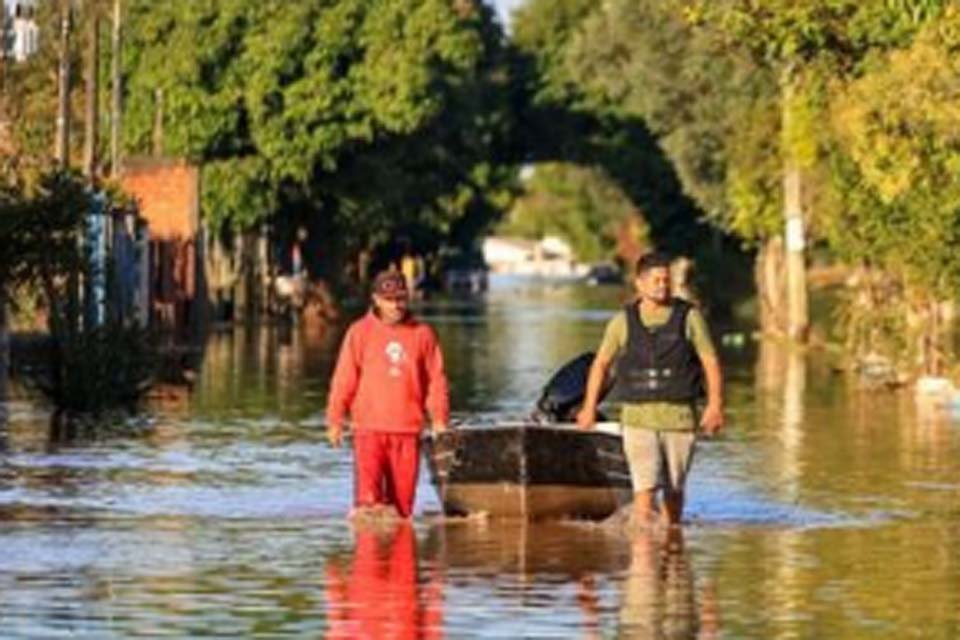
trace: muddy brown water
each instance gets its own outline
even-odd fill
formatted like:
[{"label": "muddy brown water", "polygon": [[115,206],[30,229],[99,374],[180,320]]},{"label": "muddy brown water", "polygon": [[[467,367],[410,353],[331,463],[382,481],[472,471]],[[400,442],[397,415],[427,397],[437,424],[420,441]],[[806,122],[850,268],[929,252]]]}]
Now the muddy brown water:
[{"label": "muddy brown water", "polygon": [[[723,350],[728,374],[729,428],[724,438],[699,447],[690,488],[687,523],[681,535],[630,533],[615,525],[444,520],[425,476],[420,487],[416,519],[411,525],[352,526],[344,517],[352,501],[349,452],[329,449],[323,440],[321,412],[340,331],[301,327],[289,332],[267,328],[212,336],[194,390],[167,388],[151,405],[151,420],[130,434],[53,441],[43,408],[18,393],[6,404],[6,425],[0,429],[0,637],[177,637],[482,638],[954,638],[960,635],[960,421],[947,415],[919,413],[910,394],[862,391],[835,374],[822,354],[803,355],[768,343]],[[419,311],[435,325],[445,348],[458,417],[525,414],[542,384],[563,361],[596,344],[620,294],[616,289],[561,287],[495,289],[484,300],[431,303]]]}]

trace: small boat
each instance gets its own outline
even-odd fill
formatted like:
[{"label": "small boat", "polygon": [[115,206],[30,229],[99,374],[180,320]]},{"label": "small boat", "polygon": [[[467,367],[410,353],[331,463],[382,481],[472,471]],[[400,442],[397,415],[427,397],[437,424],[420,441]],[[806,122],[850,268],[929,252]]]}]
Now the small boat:
[{"label": "small boat", "polygon": [[599,423],[593,431],[580,431],[571,423],[541,424],[531,420],[488,424],[464,425],[427,439],[425,450],[430,473],[446,515],[467,515],[483,513],[493,517],[508,517],[532,520],[563,518],[603,519],[633,499],[629,471],[623,452],[619,426],[613,423]]}]

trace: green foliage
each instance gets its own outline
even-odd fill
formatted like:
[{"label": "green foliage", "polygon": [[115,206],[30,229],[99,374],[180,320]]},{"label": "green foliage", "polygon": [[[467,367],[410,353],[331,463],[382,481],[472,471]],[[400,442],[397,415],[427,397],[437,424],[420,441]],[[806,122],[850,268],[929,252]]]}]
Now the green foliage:
[{"label": "green foliage", "polygon": [[479,200],[494,196],[499,182],[512,176],[491,166],[506,120],[494,69],[500,40],[488,8],[475,1],[419,0],[309,0],[304,2],[209,0],[184,5],[133,0],[129,5],[126,151],[147,153],[155,143],[158,110],[162,104],[162,145],[164,152],[206,163],[203,178],[203,210],[211,222],[245,228],[281,212],[282,203],[293,200],[353,232],[349,239],[358,249],[374,243],[390,230],[408,224],[424,225],[444,235]]},{"label": "green foliage", "polygon": [[[837,153],[843,155],[845,173],[839,174],[846,205],[833,237],[834,245],[851,256],[877,263],[933,296],[951,295],[960,288],[960,261],[955,250],[960,237],[960,115],[956,100],[960,77],[957,53],[960,48],[960,12],[950,9],[942,19],[925,27],[909,46],[879,57],[863,76],[837,89],[832,115],[837,137]],[[854,227],[858,232],[850,237],[841,229]]]},{"label": "green foliage", "polygon": [[823,56],[834,58],[845,68],[857,62],[872,48],[883,48],[905,43],[919,25],[938,17],[951,0],[876,0],[864,2],[856,0],[812,0],[801,2],[790,0],[767,0],[760,2],[749,0],[695,0],[687,9],[686,18],[691,22],[716,31],[731,44],[748,51],[758,59],[773,65],[805,63]]},{"label": "green foliage", "polygon": [[[706,257],[711,266],[728,247],[716,228],[751,246],[782,232],[783,172],[787,165],[801,169],[808,229],[821,250],[854,264],[869,264],[917,299],[953,296],[960,286],[960,261],[951,250],[960,239],[960,112],[956,106],[960,21],[950,0],[768,0],[529,0],[515,16],[513,42],[506,45],[488,7],[478,0],[306,0],[302,2],[223,0],[169,3],[127,0],[124,139],[128,155],[161,151],[203,163],[203,213],[215,228],[247,229],[271,218],[278,228],[309,227],[320,252],[344,261],[402,237],[422,252],[450,242],[467,247],[520,194],[507,228],[530,236],[556,232],[570,239],[584,259],[609,254],[618,224],[640,213],[647,224],[650,241],[664,249]],[[38,56],[11,72],[9,101],[18,169],[34,164],[52,148],[56,38],[47,37]],[[32,279],[11,256],[29,256],[31,232],[4,226],[3,282]],[[52,202],[34,203],[14,188],[0,194],[10,225],[30,206],[58,209]],[[56,34],[56,3],[42,4],[41,30]],[[536,177],[518,193],[517,166],[538,164]],[[85,31],[79,28],[70,62],[77,80]],[[76,91],[71,102],[76,122],[82,97]],[[77,25],[100,6],[86,3]]]},{"label": "green foliage", "polygon": [[567,52],[565,63],[596,103],[614,104],[619,112],[644,119],[675,168],[684,189],[712,221],[748,240],[760,239],[778,230],[778,149],[770,142],[776,139],[779,123],[774,76],[745,56],[732,53],[714,32],[695,28],[683,19],[681,1],[612,1],[588,18]]},{"label": "green foliage", "polygon": [[78,243],[85,214],[91,207],[90,190],[78,175],[60,171],[44,171],[39,173],[23,172],[0,188],[0,281],[4,289],[2,299],[16,301],[20,292],[40,291],[50,322],[51,344],[42,361],[18,366],[27,381],[44,393],[59,410],[74,413],[96,413],[116,407],[131,408],[146,389],[155,364],[154,339],[141,329],[113,324],[97,327],[82,327],[77,290],[81,274],[89,276],[89,267]]},{"label": "green foliage", "polygon": [[512,41],[519,51],[535,59],[535,67],[526,80],[531,83],[535,103],[541,104],[569,100],[579,95],[581,91],[580,83],[569,72],[565,64],[568,47],[586,19],[597,10],[597,3],[592,0],[529,0],[515,11],[513,18],[513,28]]},{"label": "green foliage", "polygon": [[252,227],[263,217],[264,213],[278,210],[278,193],[271,180],[268,161],[259,156],[250,156],[213,160],[202,165],[201,184],[201,198],[204,203],[217,203],[205,209],[206,218],[214,228],[220,228],[226,225],[233,225],[241,229]]},{"label": "green foliage", "polygon": [[[705,249],[707,229],[698,223],[703,212],[680,190],[686,168],[669,162],[664,153],[663,141],[657,139],[657,124],[640,113],[621,91],[636,70],[623,68],[613,61],[626,52],[622,45],[606,49],[608,32],[594,40],[590,34],[612,3],[569,1],[560,3],[544,1],[530,2],[517,12],[513,25],[516,50],[514,66],[520,91],[517,109],[521,117],[516,136],[528,162],[563,162],[585,167],[596,166],[619,187],[647,222],[652,243],[665,250],[692,255]],[[586,47],[597,56],[581,55]]]},{"label": "green foliage", "polygon": [[76,240],[83,214],[89,208],[89,193],[78,176],[66,172],[48,171],[40,173],[26,172],[0,186],[0,282],[8,299],[16,299],[16,290],[23,287],[52,287],[69,272],[79,269],[81,260]]},{"label": "green foliage", "polygon": [[156,338],[147,330],[132,326],[109,323],[98,327],[85,328],[69,336],[55,335],[45,364],[32,367],[22,372],[26,381],[44,394],[59,412],[71,416],[83,415],[92,416],[102,415],[118,408],[133,412],[152,382],[158,363],[158,356],[155,348]]},{"label": "green foliage", "polygon": [[[619,237],[629,226],[630,219],[635,219],[640,229],[645,227],[632,201],[601,169],[565,164],[548,163],[536,166],[530,178],[525,181],[522,194],[499,229],[501,233],[533,239],[540,239],[547,235],[557,235],[568,240],[579,261],[595,261],[614,258]],[[631,238],[642,245],[648,242],[647,237]]]},{"label": "green foliage", "polygon": [[[57,37],[40,37],[38,53],[22,63],[14,64],[8,60],[4,101],[7,114],[11,121],[18,125],[10,128],[14,167],[32,164],[38,158],[49,158],[53,152],[55,125],[57,86],[56,78],[57,60]],[[54,3],[40,3],[38,7],[37,25],[43,34],[58,34],[58,14]],[[72,69],[79,69],[79,58],[74,56]]]}]

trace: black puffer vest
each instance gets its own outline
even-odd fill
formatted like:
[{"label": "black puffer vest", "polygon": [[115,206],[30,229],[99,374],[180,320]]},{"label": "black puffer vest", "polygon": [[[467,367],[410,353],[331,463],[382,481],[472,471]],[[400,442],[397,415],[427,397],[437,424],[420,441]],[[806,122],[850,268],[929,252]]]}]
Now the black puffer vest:
[{"label": "black puffer vest", "polygon": [[702,367],[693,344],[686,338],[686,320],[693,305],[674,298],[670,317],[666,324],[650,329],[642,323],[638,306],[634,302],[625,307],[628,331],[627,344],[617,367],[616,398],[625,403],[667,402],[692,402],[704,395]]}]

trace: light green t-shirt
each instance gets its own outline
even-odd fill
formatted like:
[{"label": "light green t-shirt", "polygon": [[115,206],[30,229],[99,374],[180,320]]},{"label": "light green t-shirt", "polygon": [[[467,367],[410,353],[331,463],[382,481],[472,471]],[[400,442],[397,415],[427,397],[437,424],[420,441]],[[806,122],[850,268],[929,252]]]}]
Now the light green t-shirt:
[{"label": "light green t-shirt", "polygon": [[[623,403],[621,410],[621,423],[626,427],[635,427],[660,430],[694,430],[697,425],[697,414],[695,406],[691,403],[652,402],[648,403]],[[687,316],[685,326],[686,337],[692,344],[700,358],[715,357],[715,349],[705,320],[697,308],[692,308]],[[627,344],[628,333],[626,312],[622,311],[609,320],[598,354],[611,359],[621,355]],[[641,310],[641,320],[646,327],[653,328],[666,324],[669,320],[673,307],[665,307],[651,312]]]}]

